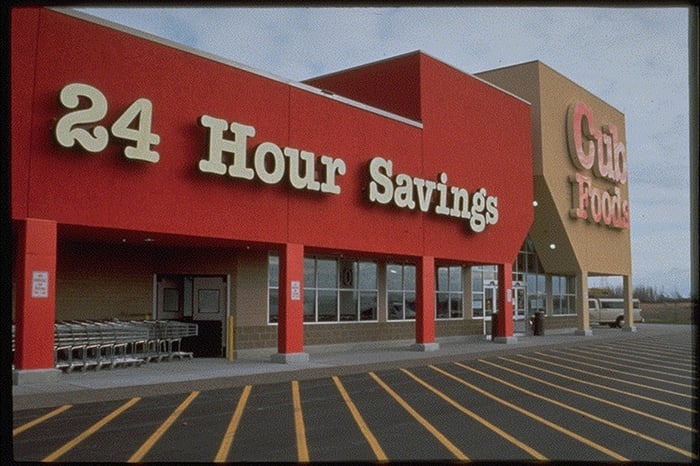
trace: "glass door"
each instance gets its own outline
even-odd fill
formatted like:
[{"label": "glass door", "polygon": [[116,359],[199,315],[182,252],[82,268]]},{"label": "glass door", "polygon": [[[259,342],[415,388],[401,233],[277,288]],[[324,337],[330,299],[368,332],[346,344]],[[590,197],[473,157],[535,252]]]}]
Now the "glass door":
[{"label": "glass door", "polygon": [[492,327],[493,321],[492,317],[494,313],[498,312],[498,282],[494,280],[484,281],[484,291],[483,326],[483,333],[489,337],[492,335]]},{"label": "glass door", "polygon": [[527,331],[527,295],[526,288],[523,282],[513,282],[513,309],[514,333],[526,335]]}]

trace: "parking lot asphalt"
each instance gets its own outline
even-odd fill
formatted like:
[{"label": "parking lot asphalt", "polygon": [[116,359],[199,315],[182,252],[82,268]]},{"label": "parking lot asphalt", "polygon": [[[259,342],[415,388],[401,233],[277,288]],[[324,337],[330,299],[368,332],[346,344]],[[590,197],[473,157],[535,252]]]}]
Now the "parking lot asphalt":
[{"label": "parking lot asphalt", "polygon": [[321,377],[359,373],[395,367],[416,367],[458,360],[465,360],[503,353],[519,352],[539,347],[568,346],[604,339],[615,340],[665,334],[678,334],[680,339],[695,338],[695,326],[689,325],[637,324],[635,331],[593,326],[592,336],[575,335],[574,329],[562,329],[546,331],[544,336],[520,335],[515,343],[495,343],[480,335],[438,338],[439,349],[427,352],[412,350],[413,341],[374,342],[304,347],[310,358],[305,362],[283,364],[271,361],[271,356],[276,352],[274,348],[238,351],[236,359],[232,361],[222,358],[199,358],[148,363],[139,366],[66,373],[61,373],[55,382],[14,385],[12,391],[13,411],[56,406],[66,403],[76,404],[110,400],[136,396],[181,393],[193,390],[206,390],[294,380],[305,380]]}]

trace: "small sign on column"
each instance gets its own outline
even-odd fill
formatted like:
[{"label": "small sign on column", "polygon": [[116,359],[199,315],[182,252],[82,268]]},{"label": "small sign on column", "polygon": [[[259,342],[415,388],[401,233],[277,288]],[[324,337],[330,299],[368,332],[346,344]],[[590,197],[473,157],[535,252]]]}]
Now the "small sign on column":
[{"label": "small sign on column", "polygon": [[291,300],[294,301],[299,301],[301,298],[301,290],[300,281],[294,280],[292,281],[291,282]]}]

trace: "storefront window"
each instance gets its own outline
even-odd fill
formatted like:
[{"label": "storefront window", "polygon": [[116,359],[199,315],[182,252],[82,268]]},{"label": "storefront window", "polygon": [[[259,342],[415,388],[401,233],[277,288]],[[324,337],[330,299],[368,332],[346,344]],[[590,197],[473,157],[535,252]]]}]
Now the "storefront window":
[{"label": "storefront window", "polygon": [[553,314],[558,315],[576,314],[576,300],[575,277],[571,276],[552,276]]},{"label": "storefront window", "polygon": [[486,315],[490,316],[495,309],[494,302],[490,299],[486,299],[485,294],[485,288],[484,284],[488,282],[493,283],[497,286],[498,281],[497,272],[497,266],[475,266],[471,268],[472,278],[472,317],[478,319],[484,318],[484,309],[487,309]]},{"label": "storefront window", "polygon": [[463,296],[462,273],[462,268],[458,266],[436,268],[436,318],[440,319],[463,318]]},{"label": "storefront window", "polygon": [[279,257],[275,254],[269,254],[268,259],[268,322],[273,323],[278,322],[279,308]]},{"label": "storefront window", "polygon": [[387,264],[387,304],[388,320],[395,320],[415,319],[415,303],[416,269],[414,265],[396,264]]},{"label": "storefront window", "polygon": [[[374,262],[327,258],[304,257],[304,322],[373,321],[377,321],[378,291],[377,266]],[[269,260],[268,273],[269,323],[277,322],[279,305],[279,258],[271,254]]]}]

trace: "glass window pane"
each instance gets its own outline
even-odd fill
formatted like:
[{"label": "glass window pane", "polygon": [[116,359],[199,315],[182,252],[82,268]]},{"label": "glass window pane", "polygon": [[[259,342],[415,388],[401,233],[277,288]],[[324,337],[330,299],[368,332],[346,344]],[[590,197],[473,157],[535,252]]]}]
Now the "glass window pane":
[{"label": "glass window pane", "polygon": [[317,259],[317,288],[337,288],[337,264],[335,260],[329,259]]},{"label": "glass window pane", "polygon": [[405,319],[415,319],[416,314],[415,309],[415,293],[407,292],[405,295],[404,303],[405,311]]},{"label": "glass window pane", "polygon": [[437,267],[437,290],[444,291],[449,291],[448,284],[448,276],[449,272],[447,267]]},{"label": "glass window pane", "polygon": [[358,292],[354,290],[341,290],[339,295],[340,301],[340,321],[354,321],[358,320]]},{"label": "glass window pane", "polygon": [[180,294],[178,288],[163,288],[163,311],[170,312],[179,312],[180,308],[179,301]]},{"label": "glass window pane", "polygon": [[370,292],[368,291],[364,291],[360,293],[360,320],[377,320],[377,309],[378,293],[375,291]]},{"label": "glass window pane", "polygon": [[553,296],[553,313],[556,314],[561,314],[561,307],[562,303],[561,301],[561,297],[557,295]]},{"label": "glass window pane", "polygon": [[278,320],[279,304],[278,289],[269,289],[269,303],[268,301],[269,308],[269,323],[277,322]]},{"label": "glass window pane", "polygon": [[318,290],[318,322],[331,321],[338,321],[338,290]]},{"label": "glass window pane", "polygon": [[359,288],[367,290],[375,290],[378,288],[377,283],[377,264],[373,262],[359,262]]},{"label": "glass window pane", "polygon": [[545,281],[545,275],[543,274],[538,274],[537,276],[536,274],[537,280],[537,285],[536,289],[538,293],[544,293],[546,292]]},{"label": "glass window pane", "polygon": [[387,299],[388,319],[393,320],[400,319],[404,319],[403,308],[403,293],[399,292],[389,292],[387,295]]},{"label": "glass window pane", "polygon": [[472,313],[473,317],[483,317],[483,295],[482,291],[477,293],[473,293],[472,300]]},{"label": "glass window pane", "polygon": [[219,313],[219,302],[220,294],[219,290],[213,289],[199,289],[197,294],[198,302],[198,311],[201,313]]},{"label": "glass window pane", "polygon": [[449,291],[462,291],[462,268],[458,266],[454,266],[449,268]]},{"label": "glass window pane", "polygon": [[413,265],[405,265],[404,268],[404,290],[416,290],[416,267]]},{"label": "glass window pane", "polygon": [[356,288],[357,284],[357,263],[353,261],[344,260],[340,260],[340,287],[344,289],[352,289]]},{"label": "glass window pane", "polygon": [[279,257],[275,255],[270,255],[268,263],[268,282],[269,286],[274,287],[279,287]]},{"label": "glass window pane", "polygon": [[459,318],[463,317],[462,295],[458,293],[452,293],[450,296],[450,317],[455,318]]},{"label": "glass window pane", "polygon": [[472,292],[481,292],[483,289],[483,275],[478,267],[472,267]]},{"label": "glass window pane", "polygon": [[403,285],[403,279],[402,266],[393,264],[388,264],[387,267],[387,278],[386,278],[388,290],[401,290]]},{"label": "glass window pane", "polygon": [[315,266],[316,262],[314,258],[304,258],[304,286],[312,288],[316,286],[316,282],[315,278],[316,272]]},{"label": "glass window pane", "polygon": [[449,297],[448,293],[441,292],[436,294],[436,317],[440,319],[449,318]]},{"label": "glass window pane", "polygon": [[304,322],[315,322],[315,289],[304,288]]}]

